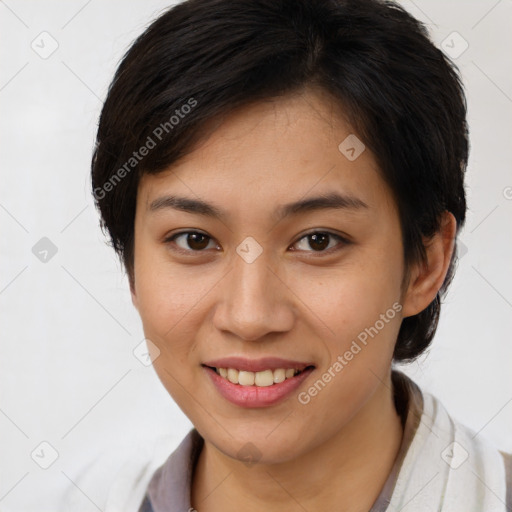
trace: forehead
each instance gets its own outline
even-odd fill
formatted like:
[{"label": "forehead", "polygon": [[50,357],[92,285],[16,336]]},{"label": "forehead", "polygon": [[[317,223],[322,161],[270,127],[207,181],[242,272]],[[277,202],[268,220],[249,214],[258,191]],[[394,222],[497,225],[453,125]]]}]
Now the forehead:
[{"label": "forehead", "polygon": [[284,204],[302,198],[336,194],[364,203],[370,211],[392,207],[391,194],[383,179],[373,156],[358,138],[345,118],[342,109],[326,94],[311,90],[294,95],[250,105],[209,123],[208,134],[190,153],[161,173],[142,176],[139,186],[138,202],[148,214],[156,210],[154,204],[168,195],[177,195],[196,199],[205,198],[219,206],[218,212],[231,209],[246,213],[248,209],[266,211],[268,215],[279,215]]}]

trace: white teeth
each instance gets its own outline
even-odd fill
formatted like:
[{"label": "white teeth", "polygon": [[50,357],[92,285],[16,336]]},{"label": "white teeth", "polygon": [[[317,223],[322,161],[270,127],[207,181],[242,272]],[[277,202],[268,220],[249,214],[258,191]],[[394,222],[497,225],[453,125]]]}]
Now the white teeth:
[{"label": "white teeth", "polygon": [[286,377],[286,373],[285,369],[275,369],[273,373],[273,377],[274,383],[280,383],[284,381]]},{"label": "white teeth", "polygon": [[238,383],[243,386],[254,385],[255,380],[255,376],[254,372],[244,371],[239,371],[238,379]]},{"label": "white teeth", "polygon": [[230,369],[227,369],[227,379],[234,384],[238,384],[239,371],[235,369]]},{"label": "white teeth", "polygon": [[274,384],[274,378],[272,370],[268,370],[257,372],[255,374],[255,385],[263,387],[270,386]]},{"label": "white teeth", "polygon": [[231,383],[246,386],[255,385],[259,387],[265,387],[280,383],[287,379],[294,377],[296,374],[300,373],[299,370],[293,369],[283,369],[283,368],[272,370],[269,369],[264,371],[254,372],[239,370],[231,368],[215,368],[216,372],[222,377],[230,381]]}]

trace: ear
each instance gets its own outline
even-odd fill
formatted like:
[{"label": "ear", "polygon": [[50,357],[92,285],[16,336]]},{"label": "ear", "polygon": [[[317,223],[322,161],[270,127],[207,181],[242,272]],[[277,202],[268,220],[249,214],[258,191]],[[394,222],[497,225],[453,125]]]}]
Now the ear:
[{"label": "ear", "polygon": [[430,303],[434,300],[443,283],[448,270],[454,248],[454,244],[456,229],[456,221],[453,215],[446,210],[443,214],[440,228],[431,239],[424,239],[424,243],[427,259],[427,264],[419,263],[412,268],[408,287],[403,302],[403,317],[413,316],[427,308]]}]

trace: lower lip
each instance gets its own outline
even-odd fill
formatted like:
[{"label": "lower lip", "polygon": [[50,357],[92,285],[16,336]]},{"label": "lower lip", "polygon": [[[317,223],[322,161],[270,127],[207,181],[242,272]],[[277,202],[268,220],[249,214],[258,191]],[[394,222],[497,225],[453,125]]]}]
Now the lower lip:
[{"label": "lower lip", "polygon": [[246,386],[234,384],[217,374],[215,370],[202,366],[206,371],[219,392],[225,399],[238,406],[246,408],[258,408],[273,405],[283,400],[297,389],[301,384],[312,372],[315,368],[310,368],[304,371],[292,378],[287,379],[280,383],[269,386],[262,387],[254,386]]}]

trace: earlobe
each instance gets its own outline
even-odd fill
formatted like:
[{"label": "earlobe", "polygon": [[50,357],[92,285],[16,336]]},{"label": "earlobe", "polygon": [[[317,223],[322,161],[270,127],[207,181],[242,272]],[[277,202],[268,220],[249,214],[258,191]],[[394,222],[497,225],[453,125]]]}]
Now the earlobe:
[{"label": "earlobe", "polygon": [[424,310],[435,298],[445,279],[453,253],[456,230],[456,221],[453,214],[445,210],[439,231],[430,239],[424,241],[425,250],[427,258],[426,264],[418,263],[411,272],[411,277],[403,305],[403,317],[413,316]]}]

